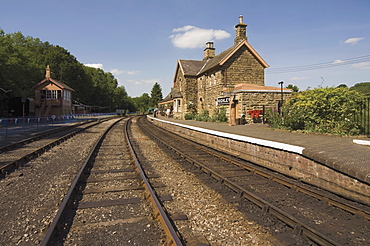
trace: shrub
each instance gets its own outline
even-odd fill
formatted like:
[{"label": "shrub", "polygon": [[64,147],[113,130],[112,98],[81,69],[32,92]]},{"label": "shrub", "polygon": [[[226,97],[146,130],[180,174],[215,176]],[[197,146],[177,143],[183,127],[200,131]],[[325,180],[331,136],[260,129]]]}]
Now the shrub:
[{"label": "shrub", "polygon": [[202,113],[200,114],[195,116],[195,120],[199,121],[203,121],[208,122],[212,121],[212,119],[209,115],[209,112],[206,110],[202,110]]},{"label": "shrub", "polygon": [[187,113],[186,115],[185,113],[184,119],[187,120],[194,120],[195,118],[195,114],[191,113]]},{"label": "shrub", "polygon": [[282,118],[283,120],[282,116],[277,108],[276,109],[272,108],[272,109],[266,111],[266,116],[265,116],[270,126],[270,127],[275,128],[283,128],[283,123]]},{"label": "shrub", "polygon": [[214,114],[212,117],[209,115],[209,111],[205,110],[203,110],[201,114],[192,113],[188,113],[184,115],[185,120],[192,120],[210,122],[227,122],[228,119],[226,113],[226,108],[224,107],[219,107],[221,108],[217,108],[214,110]]},{"label": "shrub", "polygon": [[363,101],[363,96],[357,92],[349,90],[348,88],[342,87],[333,88],[332,86],[328,88],[319,88],[311,90],[307,90],[297,94],[285,103],[283,107],[282,118],[280,123],[276,117],[276,114],[267,115],[267,118],[272,127],[279,128],[283,128],[291,130],[298,130],[345,135],[354,135],[359,133],[359,124],[354,119],[354,114]]},{"label": "shrub", "polygon": [[212,117],[212,121],[217,122],[227,122],[228,119],[226,113],[226,109],[225,107],[221,107],[219,108],[215,108],[214,112],[214,116]]},{"label": "shrub", "polygon": [[196,106],[193,102],[189,102],[187,105],[187,112],[188,110],[189,114],[196,115],[197,113],[197,108]]}]

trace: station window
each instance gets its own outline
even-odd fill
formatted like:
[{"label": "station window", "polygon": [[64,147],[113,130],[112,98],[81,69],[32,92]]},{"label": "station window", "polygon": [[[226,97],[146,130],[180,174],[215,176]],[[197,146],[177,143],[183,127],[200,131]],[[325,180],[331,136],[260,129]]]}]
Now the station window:
[{"label": "station window", "polygon": [[57,99],[61,98],[61,91],[59,90],[47,90],[45,91],[46,99]]},{"label": "station window", "polygon": [[64,91],[63,95],[64,93],[64,100],[70,100],[71,98],[71,93],[68,91]]},{"label": "station window", "polygon": [[177,112],[181,112],[181,100],[177,100]]}]

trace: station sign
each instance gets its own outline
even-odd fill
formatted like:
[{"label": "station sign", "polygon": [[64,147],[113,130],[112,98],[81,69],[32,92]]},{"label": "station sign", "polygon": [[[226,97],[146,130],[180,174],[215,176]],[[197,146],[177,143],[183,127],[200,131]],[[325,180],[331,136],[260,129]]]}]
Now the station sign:
[{"label": "station sign", "polygon": [[224,97],[220,98],[217,98],[217,105],[229,105],[230,103],[230,97]]}]

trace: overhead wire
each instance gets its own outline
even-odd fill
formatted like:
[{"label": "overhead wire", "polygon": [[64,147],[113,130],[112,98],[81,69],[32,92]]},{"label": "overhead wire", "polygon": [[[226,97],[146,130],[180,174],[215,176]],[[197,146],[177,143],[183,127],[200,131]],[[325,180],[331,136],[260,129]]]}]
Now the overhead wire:
[{"label": "overhead wire", "polygon": [[266,70],[266,73],[271,74],[278,73],[282,73],[297,72],[304,71],[334,67],[346,65],[349,65],[364,62],[369,62],[370,60],[370,55],[366,55],[362,56],[351,58],[340,60],[333,61],[314,64],[308,65],[304,65],[288,67],[283,67],[279,68],[279,67]]}]

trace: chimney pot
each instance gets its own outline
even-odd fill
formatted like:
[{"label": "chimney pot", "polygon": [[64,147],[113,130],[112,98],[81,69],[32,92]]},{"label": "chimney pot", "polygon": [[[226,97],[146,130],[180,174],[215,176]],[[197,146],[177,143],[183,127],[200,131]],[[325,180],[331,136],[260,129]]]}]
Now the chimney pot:
[{"label": "chimney pot", "polygon": [[47,65],[46,72],[45,76],[47,79],[51,77],[50,67],[51,66]]},{"label": "chimney pot", "polygon": [[206,44],[206,48],[204,50],[204,56],[203,60],[205,60],[210,59],[215,57],[215,49],[213,45],[213,42],[207,42]]}]

